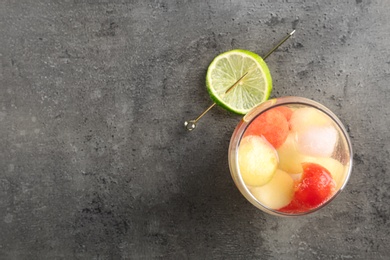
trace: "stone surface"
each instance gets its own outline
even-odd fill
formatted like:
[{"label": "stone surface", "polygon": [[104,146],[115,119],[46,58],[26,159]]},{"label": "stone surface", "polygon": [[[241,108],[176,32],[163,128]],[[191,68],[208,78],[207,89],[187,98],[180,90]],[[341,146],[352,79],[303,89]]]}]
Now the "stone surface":
[{"label": "stone surface", "polygon": [[[0,8],[0,259],[387,259],[389,254],[390,230],[389,128],[390,70],[390,4],[385,0],[310,1],[300,0],[166,1],[116,0],[1,0]],[[274,44],[293,28],[297,28],[296,35],[267,59],[274,81],[273,96],[297,95],[316,100],[333,110],[347,126],[354,148],[354,169],[349,183],[343,193],[327,208],[304,218],[280,218],[264,214],[248,203],[234,186],[227,164],[227,150],[230,137],[240,118],[216,107],[201,120],[196,130],[190,133],[183,131],[183,121],[195,117],[211,103],[204,86],[206,67],[217,54],[235,48],[247,49],[264,55]]]}]

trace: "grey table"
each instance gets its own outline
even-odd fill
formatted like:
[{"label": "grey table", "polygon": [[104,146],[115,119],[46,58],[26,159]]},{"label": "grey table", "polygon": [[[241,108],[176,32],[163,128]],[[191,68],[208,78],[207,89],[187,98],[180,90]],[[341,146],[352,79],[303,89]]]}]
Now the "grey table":
[{"label": "grey table", "polygon": [[[72,0],[0,0],[0,259],[388,259],[390,238],[389,120],[390,76],[390,2],[383,0],[313,1],[297,0],[258,1],[252,0],[206,1]],[[320,102],[335,112],[348,128],[354,148],[354,166],[350,182],[342,194],[327,208],[304,218],[281,218],[262,213],[246,201],[233,184],[227,164],[227,150],[230,137],[240,117],[216,107],[201,120],[196,130],[188,134],[183,127],[183,121],[194,117],[210,105],[211,101],[204,86],[206,69],[213,58],[220,53],[235,48],[247,49],[263,55],[280,39],[295,27],[297,33],[267,60],[274,82],[273,97],[292,95],[306,97]]]}]

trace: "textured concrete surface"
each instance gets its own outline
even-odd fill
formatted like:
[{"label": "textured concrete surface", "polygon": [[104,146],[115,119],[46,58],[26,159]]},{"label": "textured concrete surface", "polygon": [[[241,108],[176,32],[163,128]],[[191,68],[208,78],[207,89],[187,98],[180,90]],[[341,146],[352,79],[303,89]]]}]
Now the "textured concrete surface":
[{"label": "textured concrete surface", "polygon": [[[388,259],[390,239],[389,114],[390,80],[390,3],[385,0],[310,1],[300,0],[165,1],[117,0],[0,0],[0,259]],[[334,111],[347,126],[354,146],[354,168],[348,187],[329,207],[310,216],[290,219],[270,216],[251,206],[240,194],[232,182],[227,163],[227,150],[230,137],[240,118],[216,107],[205,117],[193,133],[183,131],[183,121],[194,117],[211,104],[204,86],[206,67],[217,54],[235,48],[243,48],[264,54],[292,28],[297,28],[296,35],[267,60],[274,80],[273,96],[298,95],[319,101]]]}]

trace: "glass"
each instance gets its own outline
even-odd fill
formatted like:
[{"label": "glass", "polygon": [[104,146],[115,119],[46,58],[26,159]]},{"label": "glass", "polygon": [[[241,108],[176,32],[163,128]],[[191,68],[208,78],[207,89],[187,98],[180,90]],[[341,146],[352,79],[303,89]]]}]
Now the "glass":
[{"label": "glass", "polygon": [[314,101],[299,97],[283,97],[270,100],[252,109],[241,121],[236,128],[231,138],[229,149],[229,166],[232,177],[237,187],[247,200],[258,208],[267,213],[280,216],[295,216],[304,215],[314,212],[330,203],[344,188],[350,176],[352,165],[352,148],[350,139],[344,126],[334,113],[324,106]]}]

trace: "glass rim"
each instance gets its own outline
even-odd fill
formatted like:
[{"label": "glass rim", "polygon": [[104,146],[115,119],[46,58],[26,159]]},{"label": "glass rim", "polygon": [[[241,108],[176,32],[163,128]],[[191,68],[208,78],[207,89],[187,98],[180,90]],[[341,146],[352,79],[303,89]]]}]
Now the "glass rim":
[{"label": "glass rim", "polygon": [[[256,207],[269,214],[280,216],[290,217],[307,215],[313,213],[326,206],[342,192],[349,180],[351,174],[353,163],[353,153],[351,141],[347,131],[340,119],[329,109],[323,105],[317,102],[307,98],[294,96],[286,96],[288,97],[283,97],[271,99],[255,107],[248,112],[239,123],[235,129],[230,140],[228,158],[230,171],[235,184],[245,198]],[[253,120],[261,114],[273,108],[284,105],[300,105],[309,106],[319,110],[331,118],[340,130],[345,139],[348,148],[349,156],[349,161],[347,164],[348,170],[339,189],[324,203],[313,209],[300,213],[287,213],[278,211],[267,207],[258,201],[252,194],[242,179],[238,165],[238,148],[246,130]]]}]

